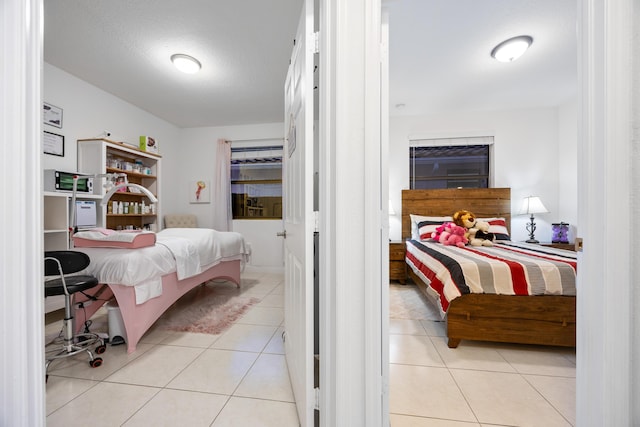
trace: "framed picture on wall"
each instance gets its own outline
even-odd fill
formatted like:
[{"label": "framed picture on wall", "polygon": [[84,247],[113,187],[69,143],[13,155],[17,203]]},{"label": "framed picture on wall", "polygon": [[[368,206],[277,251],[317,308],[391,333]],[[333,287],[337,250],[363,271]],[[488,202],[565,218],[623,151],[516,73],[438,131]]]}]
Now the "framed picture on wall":
[{"label": "framed picture on wall", "polygon": [[49,132],[45,131],[43,133],[43,153],[53,155],[64,157],[64,136]]},{"label": "framed picture on wall", "polygon": [[43,123],[52,126],[59,128],[62,128],[63,124],[62,120],[63,116],[63,112],[62,108],[53,105],[45,102],[43,105]]},{"label": "framed picture on wall", "polygon": [[208,181],[200,180],[196,181],[191,181],[189,184],[189,203],[210,203],[210,186]]}]

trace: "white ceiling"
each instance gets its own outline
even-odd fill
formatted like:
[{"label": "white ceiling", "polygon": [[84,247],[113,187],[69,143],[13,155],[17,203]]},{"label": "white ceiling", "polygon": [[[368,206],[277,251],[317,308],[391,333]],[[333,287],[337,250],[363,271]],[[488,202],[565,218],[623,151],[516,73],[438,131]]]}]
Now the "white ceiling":
[{"label": "white ceiling", "polygon": [[[173,0],[45,0],[44,60],[179,127],[192,127],[283,122],[283,87],[301,4],[301,0],[236,0],[230,1],[188,0],[180,2]],[[521,108],[559,105],[575,97],[577,87],[576,0],[385,0],[390,22],[390,115],[410,115],[449,111]],[[504,39],[521,34],[531,35],[534,41],[530,50],[518,61],[506,64],[495,61],[489,55],[492,48]],[[204,68],[196,75],[183,74],[174,69],[168,58],[175,53],[186,53],[199,59]]]}]

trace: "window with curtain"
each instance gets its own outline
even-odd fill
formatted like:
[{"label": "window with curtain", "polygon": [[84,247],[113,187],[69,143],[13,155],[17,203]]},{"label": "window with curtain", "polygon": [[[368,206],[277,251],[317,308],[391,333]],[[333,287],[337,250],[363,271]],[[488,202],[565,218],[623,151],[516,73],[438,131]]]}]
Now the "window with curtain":
[{"label": "window with curtain", "polygon": [[254,147],[246,147],[238,148],[231,146],[231,186],[233,219],[282,219],[282,156],[283,150],[282,146]]},{"label": "window with curtain", "polygon": [[493,142],[493,137],[473,137],[475,138],[453,139],[439,139],[412,141],[415,146],[410,146],[410,189],[463,188],[488,188],[490,171],[490,146]]}]

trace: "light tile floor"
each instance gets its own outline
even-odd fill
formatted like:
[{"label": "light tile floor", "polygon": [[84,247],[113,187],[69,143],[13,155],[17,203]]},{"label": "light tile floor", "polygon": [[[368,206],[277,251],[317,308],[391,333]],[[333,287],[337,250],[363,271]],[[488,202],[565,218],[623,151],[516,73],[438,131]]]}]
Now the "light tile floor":
[{"label": "light tile floor", "polygon": [[[424,299],[424,312],[413,311],[404,318],[390,318],[390,418],[392,427],[461,426],[575,426],[575,349],[464,341],[455,349],[448,348],[446,342],[445,323],[440,321],[437,311]],[[391,284],[390,292],[409,289],[402,285]],[[418,298],[425,299],[414,286],[410,285]]]},{"label": "light tile floor", "polygon": [[[299,426],[281,339],[283,320],[283,274],[249,269],[243,273],[243,280],[252,282],[250,289],[243,288],[242,292],[262,299],[230,328],[219,335],[211,335],[169,332],[154,327],[144,336],[134,354],[128,355],[125,346],[108,347],[102,367],[90,368],[84,356],[52,364],[47,385],[47,426],[177,426]],[[446,344],[444,324],[425,300],[424,311],[390,319],[390,419],[392,427],[519,426],[575,426],[575,350],[569,349],[462,341],[458,349],[449,349]],[[106,331],[106,311],[95,317],[92,331]],[[58,332],[60,324],[54,321],[45,327],[48,338]],[[417,299],[423,297],[415,290]]]},{"label": "light tile floor", "polygon": [[[259,297],[262,301],[255,305],[231,327],[220,335],[212,335],[174,332],[153,328],[143,337],[134,353],[127,356],[125,345],[109,346],[103,355],[104,365],[92,369],[84,355],[52,363],[46,388],[47,426],[77,426],[263,426],[286,427],[299,425],[281,339],[284,318],[283,273],[247,269],[242,275],[243,282],[252,285],[241,287],[240,293]],[[108,326],[106,310],[101,310],[94,317],[91,330],[95,332],[107,332]],[[59,332],[60,322],[52,322],[45,327],[48,340]]]}]

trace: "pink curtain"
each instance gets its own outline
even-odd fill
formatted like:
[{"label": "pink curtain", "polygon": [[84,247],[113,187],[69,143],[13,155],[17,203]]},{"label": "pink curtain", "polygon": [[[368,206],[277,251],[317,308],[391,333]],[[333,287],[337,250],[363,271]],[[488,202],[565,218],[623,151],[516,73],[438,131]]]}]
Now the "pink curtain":
[{"label": "pink curtain", "polygon": [[223,139],[218,139],[217,144],[214,174],[214,182],[212,190],[213,218],[213,228],[219,231],[232,231],[232,216],[231,195],[230,172],[231,149],[230,142]]}]

